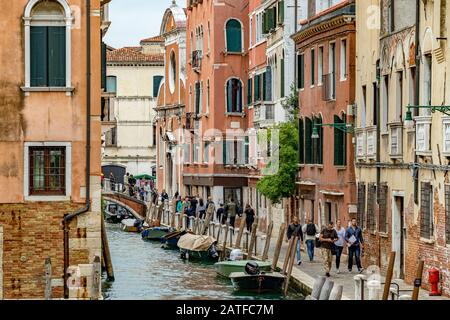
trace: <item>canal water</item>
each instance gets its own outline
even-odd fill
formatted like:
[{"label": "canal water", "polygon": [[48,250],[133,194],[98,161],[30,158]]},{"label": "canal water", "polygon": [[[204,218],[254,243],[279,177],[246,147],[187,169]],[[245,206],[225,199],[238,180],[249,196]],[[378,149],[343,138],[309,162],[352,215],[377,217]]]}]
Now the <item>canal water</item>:
[{"label": "canal water", "polygon": [[251,293],[238,293],[233,290],[230,280],[217,276],[213,266],[200,263],[186,262],[181,259],[177,250],[165,250],[161,248],[161,244],[143,241],[140,235],[135,233],[128,233],[121,231],[117,225],[107,223],[106,226],[114,270],[115,282],[107,282],[103,273],[103,297],[108,300],[187,300],[222,299],[226,300],[233,299],[263,299],[267,300],[278,299],[303,299],[302,295],[294,291],[290,291],[286,297],[279,295],[255,295]]}]

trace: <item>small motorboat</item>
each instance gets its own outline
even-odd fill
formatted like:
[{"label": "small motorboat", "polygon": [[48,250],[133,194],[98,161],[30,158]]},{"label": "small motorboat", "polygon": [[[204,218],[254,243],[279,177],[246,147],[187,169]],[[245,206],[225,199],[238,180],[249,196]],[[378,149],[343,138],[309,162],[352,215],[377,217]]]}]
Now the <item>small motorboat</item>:
[{"label": "small motorboat", "polygon": [[216,272],[220,275],[224,277],[230,277],[231,272],[232,273],[239,272],[245,272],[245,266],[249,263],[257,263],[262,271],[265,272],[270,272],[271,270],[271,263],[267,262],[263,262],[252,260],[241,260],[239,261],[223,261],[215,263]]},{"label": "small motorboat", "polygon": [[156,241],[162,241],[166,235],[167,235],[175,231],[175,229],[170,227],[153,227],[144,230],[141,235],[143,240]]},{"label": "small motorboat", "polygon": [[178,242],[181,237],[182,236],[188,232],[186,230],[182,230],[180,231],[175,231],[163,236],[162,241],[164,245],[163,244],[163,248],[168,249],[178,249]]},{"label": "small motorboat", "polygon": [[138,233],[142,231],[143,225],[143,221],[142,221],[138,219],[125,219],[121,221],[121,230],[127,232],[131,232]]},{"label": "small motorboat", "polygon": [[208,262],[213,261],[217,261],[219,256],[216,247],[217,240],[210,236],[201,235],[197,235],[189,233],[184,234],[186,235],[181,236],[178,242],[178,247],[180,248],[181,256],[182,260],[190,260]]},{"label": "small motorboat", "polygon": [[232,283],[235,290],[240,291],[248,291],[260,293],[275,292],[282,292],[286,280],[286,276],[280,273],[276,272],[265,272],[260,270],[258,263],[254,262],[246,263],[245,272],[234,272],[229,275]]}]

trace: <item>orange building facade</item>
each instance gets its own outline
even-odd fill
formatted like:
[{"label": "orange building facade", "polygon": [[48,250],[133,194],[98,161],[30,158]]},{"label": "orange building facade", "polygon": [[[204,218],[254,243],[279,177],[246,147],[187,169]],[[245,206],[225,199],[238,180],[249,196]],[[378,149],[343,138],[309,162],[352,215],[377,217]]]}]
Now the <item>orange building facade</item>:
[{"label": "orange building facade", "polygon": [[309,217],[321,226],[340,218],[345,226],[349,219],[356,216],[356,188],[354,162],[354,151],[351,131],[353,119],[353,109],[355,98],[355,1],[342,1],[328,8],[316,8],[310,0],[308,19],[303,21],[301,29],[294,35],[298,56],[297,84],[299,92],[300,109],[299,120],[299,160],[300,166],[298,184],[299,201],[298,205],[302,222]]}]

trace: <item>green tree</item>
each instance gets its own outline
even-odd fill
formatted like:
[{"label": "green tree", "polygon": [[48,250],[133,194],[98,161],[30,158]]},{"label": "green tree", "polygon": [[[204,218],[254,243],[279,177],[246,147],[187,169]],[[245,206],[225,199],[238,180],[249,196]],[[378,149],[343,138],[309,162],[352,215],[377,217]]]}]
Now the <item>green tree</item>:
[{"label": "green tree", "polygon": [[[257,190],[274,203],[279,203],[284,198],[288,198],[294,195],[296,188],[297,165],[298,145],[298,126],[296,121],[292,120],[288,122],[281,124],[274,128],[279,130],[279,146],[272,146],[272,148],[278,148],[279,155],[278,166],[278,171],[274,174],[263,177],[257,184]],[[270,161],[267,165],[269,166],[273,165]]]},{"label": "green tree", "polygon": [[296,87],[295,83],[293,83],[290,88],[290,94],[286,98],[282,105],[283,107],[286,111],[288,115],[289,120],[295,120],[299,112],[299,93],[297,88]]}]

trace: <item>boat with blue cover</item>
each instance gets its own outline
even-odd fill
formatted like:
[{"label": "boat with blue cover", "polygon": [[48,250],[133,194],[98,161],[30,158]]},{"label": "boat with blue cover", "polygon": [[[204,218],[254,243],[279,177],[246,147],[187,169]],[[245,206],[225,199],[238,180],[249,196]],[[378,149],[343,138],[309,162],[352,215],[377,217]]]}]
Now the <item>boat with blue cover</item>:
[{"label": "boat with blue cover", "polygon": [[165,236],[175,231],[175,229],[170,227],[152,227],[154,228],[145,229],[141,234],[143,240],[156,241],[162,241]]}]

